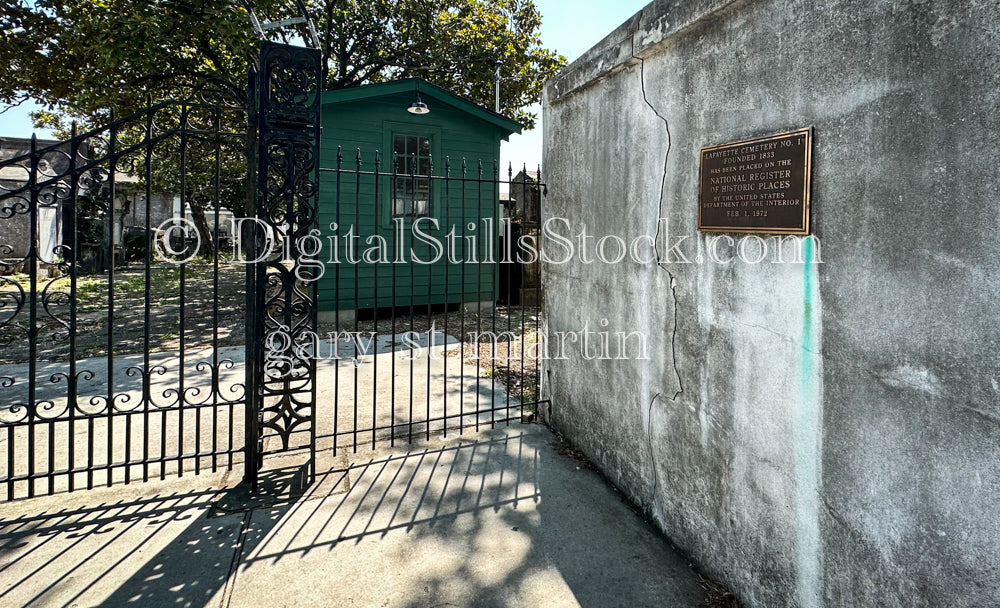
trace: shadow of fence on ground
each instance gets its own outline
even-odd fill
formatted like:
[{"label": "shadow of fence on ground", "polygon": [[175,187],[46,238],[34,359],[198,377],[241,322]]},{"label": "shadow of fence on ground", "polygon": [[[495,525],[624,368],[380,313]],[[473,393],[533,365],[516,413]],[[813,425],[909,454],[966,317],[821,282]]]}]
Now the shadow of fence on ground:
[{"label": "shadow of fence on ground", "polygon": [[[320,474],[312,488],[303,487],[304,467],[262,472],[261,493],[252,497],[244,485],[226,490],[177,492],[0,520],[0,576],[8,582],[0,592],[0,606],[64,605],[135,606],[227,606],[241,571],[368,537],[384,537],[392,531],[409,532],[422,524],[432,525],[486,508],[495,509],[539,496],[536,490],[518,494],[516,483],[487,489],[484,478],[474,479],[489,469],[489,453],[497,447],[520,439],[507,437],[377,458]],[[472,467],[473,454],[486,454],[486,460]],[[463,493],[474,484],[480,488],[474,498]],[[512,470],[507,477],[517,481],[523,473]],[[106,497],[114,488],[93,491]],[[87,495],[79,495],[75,502],[85,502]],[[448,471],[437,471],[446,462]],[[29,506],[33,500],[14,504]],[[415,507],[403,505],[415,499]]]},{"label": "shadow of fence on ground", "polygon": [[[514,426],[401,452],[397,450],[350,463],[343,454],[331,463],[328,451],[319,462],[320,475],[312,486],[304,488],[305,468],[291,467],[262,473],[262,494],[251,496],[245,487],[166,494],[0,519],[0,577],[9,582],[0,593],[2,606],[217,607],[348,605],[417,608],[432,605],[534,605],[590,607],[656,605],[696,606],[697,586],[685,563],[594,474],[576,461],[557,455],[551,434],[536,426]],[[76,504],[114,494],[115,489],[101,489],[87,495],[70,495]],[[34,501],[12,503],[26,513]],[[153,485],[124,487],[152,492]],[[57,505],[58,496],[38,500]]]}]

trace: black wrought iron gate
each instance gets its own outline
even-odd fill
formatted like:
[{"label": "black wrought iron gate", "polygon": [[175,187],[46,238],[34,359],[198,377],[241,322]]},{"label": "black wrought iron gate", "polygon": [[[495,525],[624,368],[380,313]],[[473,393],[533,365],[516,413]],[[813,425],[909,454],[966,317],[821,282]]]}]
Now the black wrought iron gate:
[{"label": "black wrought iron gate", "polygon": [[[24,140],[0,165],[0,500],[243,466],[245,479],[255,488],[267,455],[300,453],[314,476],[317,449],[350,450],[508,424],[539,407],[540,300],[541,175],[474,161],[427,158],[425,165],[405,153],[320,161],[321,60],[319,50],[263,42],[246,91],[203,85],[182,100],[159,102],[86,132],[73,131],[65,141]],[[432,252],[429,243],[408,251],[410,263],[398,264],[397,244],[413,243],[413,223],[364,226],[361,205],[380,206],[379,191],[418,192],[421,184],[440,193],[440,218],[455,229],[450,253],[461,257],[446,268],[413,261]],[[335,228],[348,199],[353,199],[357,240],[380,237],[392,246],[392,264],[376,258],[344,264]],[[501,205],[501,188],[509,191],[509,202]]]},{"label": "black wrought iron gate", "polygon": [[318,51],[262,42],[258,74],[247,92],[203,84],[184,99],[149,104],[139,111],[83,133],[74,128],[65,141],[9,140],[0,164],[0,423],[0,496],[7,499],[230,468],[247,461],[247,477],[253,482],[270,432],[280,437],[282,450],[296,433],[308,430],[315,390],[309,362],[298,362],[279,379],[261,377],[262,347],[271,331],[287,325],[292,334],[315,326],[314,293],[297,260],[259,252],[262,228],[274,229],[279,242],[296,240],[315,226],[320,76]]}]

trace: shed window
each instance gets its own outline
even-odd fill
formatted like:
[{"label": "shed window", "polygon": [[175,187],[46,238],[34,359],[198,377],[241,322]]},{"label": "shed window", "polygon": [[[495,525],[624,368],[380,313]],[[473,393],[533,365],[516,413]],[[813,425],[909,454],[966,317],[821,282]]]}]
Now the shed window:
[{"label": "shed window", "polygon": [[393,189],[392,212],[393,217],[416,217],[429,216],[431,212],[431,181],[430,177],[431,157],[431,143],[429,138],[415,135],[393,134],[393,149],[396,162]]}]

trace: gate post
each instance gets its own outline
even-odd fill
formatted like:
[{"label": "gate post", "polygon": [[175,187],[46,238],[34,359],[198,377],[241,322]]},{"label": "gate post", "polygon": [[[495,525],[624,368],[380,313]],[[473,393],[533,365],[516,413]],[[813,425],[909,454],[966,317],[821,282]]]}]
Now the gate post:
[{"label": "gate post", "polygon": [[320,50],[262,41],[257,69],[250,76],[249,174],[247,219],[242,230],[247,267],[246,302],[247,323],[246,350],[245,479],[255,492],[265,455],[308,451],[308,483],[315,478],[316,360],[312,349],[317,327],[317,250],[304,244],[303,238],[317,235],[318,219],[320,111],[323,83]]}]

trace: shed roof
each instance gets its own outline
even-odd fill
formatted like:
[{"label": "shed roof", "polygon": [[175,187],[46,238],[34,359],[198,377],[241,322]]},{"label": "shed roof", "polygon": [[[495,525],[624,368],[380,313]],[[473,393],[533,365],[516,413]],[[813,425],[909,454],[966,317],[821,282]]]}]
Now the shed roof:
[{"label": "shed roof", "polygon": [[503,130],[506,135],[521,133],[523,126],[519,123],[481,106],[469,100],[419,78],[411,78],[388,82],[334,90],[323,92],[322,104],[338,103],[409,92],[419,93],[424,96],[442,102],[492,124]]}]

